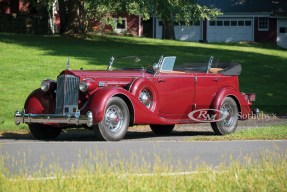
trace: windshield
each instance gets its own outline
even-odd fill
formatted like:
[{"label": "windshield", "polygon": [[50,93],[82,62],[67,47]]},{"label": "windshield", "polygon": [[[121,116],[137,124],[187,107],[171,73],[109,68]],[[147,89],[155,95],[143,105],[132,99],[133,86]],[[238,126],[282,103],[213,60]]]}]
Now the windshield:
[{"label": "windshield", "polygon": [[107,68],[109,70],[143,70],[143,69],[151,72],[153,71],[152,67],[154,63],[157,63],[160,57],[148,56],[133,56],[115,57],[114,56],[110,58]]},{"label": "windshield", "polygon": [[212,56],[199,56],[201,57],[196,56],[192,58],[182,58],[174,56],[131,56],[116,57],[112,56],[109,61],[107,67],[108,70],[145,70],[150,73],[155,73],[154,68],[153,69],[154,64],[159,64],[159,71],[188,71],[203,72],[207,72],[211,68],[215,68],[219,67],[220,61],[219,59]]}]

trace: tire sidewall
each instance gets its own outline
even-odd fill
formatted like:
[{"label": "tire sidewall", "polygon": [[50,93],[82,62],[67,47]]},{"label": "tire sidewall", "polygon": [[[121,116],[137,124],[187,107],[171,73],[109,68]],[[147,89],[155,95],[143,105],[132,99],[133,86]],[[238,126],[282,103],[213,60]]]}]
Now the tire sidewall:
[{"label": "tire sidewall", "polygon": [[54,127],[50,125],[34,123],[33,124],[29,124],[29,129],[31,133],[36,139],[43,140],[53,140],[57,138],[60,134],[62,130],[61,128],[55,127]]},{"label": "tire sidewall", "polygon": [[238,122],[238,108],[236,103],[234,99],[230,97],[225,97],[221,104],[220,109],[221,111],[222,106],[227,105],[231,107],[232,109],[233,114],[232,115],[233,121],[232,125],[228,126],[228,127],[223,125],[222,122],[225,120],[218,121],[220,122],[215,122],[211,123],[212,127],[215,132],[216,133],[222,135],[233,133],[236,130]]},{"label": "tire sidewall", "polygon": [[[97,129],[98,128],[102,137],[103,137],[103,140],[110,141],[118,141],[122,139],[123,139],[126,134],[129,124],[130,118],[129,111],[128,107],[124,101],[124,100],[118,97],[112,97],[108,102],[105,109],[105,114],[103,119],[98,125],[96,128]],[[110,131],[105,124],[105,116],[108,108],[114,105],[117,106],[121,111],[123,115],[123,122],[119,130],[115,132]]]},{"label": "tire sidewall", "polygon": [[173,130],[175,126],[174,124],[172,125],[161,125],[151,124],[150,127],[153,132],[158,135],[165,135],[170,134]]}]

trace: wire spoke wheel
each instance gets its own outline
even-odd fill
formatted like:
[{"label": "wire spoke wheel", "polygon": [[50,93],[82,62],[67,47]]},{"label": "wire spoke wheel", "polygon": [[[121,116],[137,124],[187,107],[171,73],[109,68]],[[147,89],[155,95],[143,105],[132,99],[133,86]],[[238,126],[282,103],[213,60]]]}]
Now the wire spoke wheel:
[{"label": "wire spoke wheel", "polygon": [[231,125],[233,125],[236,120],[235,111],[234,113],[234,108],[227,104],[224,104],[221,108],[221,118],[225,116],[226,116],[221,122],[220,120],[221,125],[227,128],[227,129],[231,127]]},{"label": "wire spoke wheel", "polygon": [[236,102],[232,98],[228,97],[226,97],[223,101],[220,108],[220,118],[221,120],[217,122],[212,122],[211,124],[212,128],[216,134],[221,135],[232,133],[236,130],[238,122],[238,110]]},{"label": "wire spoke wheel", "polygon": [[123,139],[126,134],[129,125],[130,117],[129,110],[127,105],[124,100],[119,97],[111,97],[107,104],[105,111],[104,116],[101,122],[96,125],[93,126],[93,129],[96,135],[99,140],[108,141],[118,141],[122,139]]},{"label": "wire spoke wheel", "polygon": [[116,105],[111,105],[107,110],[105,116],[105,124],[108,129],[112,132],[117,132],[121,127],[123,123],[124,117],[123,119],[123,114],[120,108]]}]

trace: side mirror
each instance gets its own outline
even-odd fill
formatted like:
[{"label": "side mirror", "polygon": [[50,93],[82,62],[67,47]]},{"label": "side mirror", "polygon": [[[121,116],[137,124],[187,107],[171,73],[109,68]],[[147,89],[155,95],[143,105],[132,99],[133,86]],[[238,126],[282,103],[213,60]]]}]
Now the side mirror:
[{"label": "side mirror", "polygon": [[154,63],[153,66],[154,73],[155,71],[157,73],[160,69],[160,67],[158,63]]}]

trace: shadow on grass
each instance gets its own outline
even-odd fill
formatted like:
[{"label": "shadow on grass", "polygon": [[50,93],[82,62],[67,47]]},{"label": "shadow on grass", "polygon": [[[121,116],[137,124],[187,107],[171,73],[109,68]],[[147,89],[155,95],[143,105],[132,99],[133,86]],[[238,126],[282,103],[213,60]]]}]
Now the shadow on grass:
[{"label": "shadow on grass", "polygon": [[98,66],[100,65],[105,66],[111,56],[145,55],[157,57],[161,55],[175,55],[178,59],[183,58],[193,58],[204,57],[208,58],[211,55],[221,59],[220,62],[237,62],[242,63],[243,71],[239,79],[240,83],[240,90],[244,92],[256,93],[256,100],[253,107],[257,107],[266,112],[279,114],[283,115],[287,115],[287,106],[282,104],[286,103],[287,93],[285,87],[287,83],[286,73],[287,69],[287,61],[286,57],[275,56],[262,53],[257,53],[244,51],[244,48],[248,47],[263,48],[265,51],[277,49],[283,51],[275,46],[251,43],[240,44],[232,43],[229,46],[238,46],[238,50],[227,50],[223,48],[226,44],[211,44],[216,46],[200,46],[196,47],[194,43],[189,45],[187,42],[183,47],[178,41],[169,41],[165,46],[164,41],[115,37],[97,36],[93,36],[88,40],[76,38],[72,38],[57,36],[44,36],[22,35],[0,34],[0,40],[1,42],[18,44],[25,47],[33,47],[43,51],[44,56],[55,56],[72,57],[87,61],[88,64]]}]

